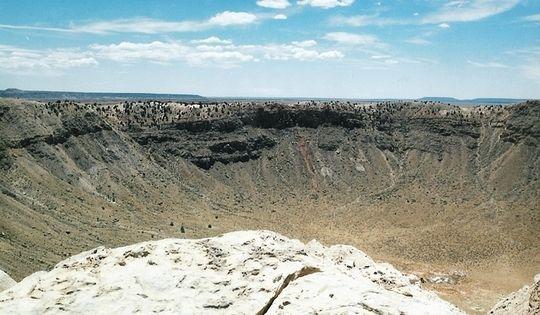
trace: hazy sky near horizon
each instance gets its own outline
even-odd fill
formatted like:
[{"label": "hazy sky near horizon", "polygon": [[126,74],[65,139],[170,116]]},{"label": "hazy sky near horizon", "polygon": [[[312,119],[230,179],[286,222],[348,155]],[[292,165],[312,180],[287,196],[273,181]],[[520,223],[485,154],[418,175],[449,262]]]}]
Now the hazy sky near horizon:
[{"label": "hazy sky near horizon", "polygon": [[260,0],[134,1],[2,0],[0,4],[0,89],[13,87],[22,89],[119,92],[190,93],[214,96],[386,98],[415,98],[424,96],[540,98],[540,1],[536,0],[404,0],[382,1],[352,0]]}]

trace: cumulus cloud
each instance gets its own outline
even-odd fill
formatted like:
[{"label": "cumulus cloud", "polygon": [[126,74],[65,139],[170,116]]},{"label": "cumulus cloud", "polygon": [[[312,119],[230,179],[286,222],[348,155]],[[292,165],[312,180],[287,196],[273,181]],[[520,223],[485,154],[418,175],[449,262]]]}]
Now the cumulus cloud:
[{"label": "cumulus cloud", "polygon": [[337,7],[344,7],[349,6],[353,4],[354,0],[300,0],[296,2],[299,5],[308,5],[314,7],[320,7],[326,9]]},{"label": "cumulus cloud", "polygon": [[229,40],[222,39],[216,36],[211,36],[206,38],[187,41],[172,40],[168,41],[134,42],[125,41],[111,44],[93,44],[88,46],[86,50],[78,49],[30,50],[0,45],[0,71],[27,71],[31,72],[47,70],[59,72],[69,68],[97,65],[100,61],[111,61],[121,63],[131,63],[148,62],[160,64],[167,64],[182,63],[195,66],[212,66],[224,68],[235,67],[247,62],[257,62],[263,60],[288,60],[309,61],[339,59],[344,57],[343,53],[334,49],[321,49],[315,40],[294,41],[289,43],[238,45]]},{"label": "cumulus cloud", "polygon": [[84,52],[74,49],[68,49],[46,50],[43,51],[24,49],[16,47],[0,45],[0,69],[16,71],[44,71],[49,73],[69,68],[93,65],[97,65],[98,62],[90,52]]},{"label": "cumulus cloud", "polygon": [[254,23],[258,18],[253,14],[245,12],[238,12],[224,11],[226,12],[219,13],[209,19],[208,24],[212,26],[215,25],[223,26],[236,25],[241,25],[250,24]]},{"label": "cumulus cloud", "polygon": [[427,45],[431,43],[431,42],[423,38],[418,37],[415,37],[407,39],[404,41],[411,44],[420,45]]},{"label": "cumulus cloud", "polygon": [[350,45],[373,46],[380,46],[382,44],[376,36],[363,34],[359,34],[343,32],[332,32],[326,34],[323,38],[327,40],[336,42],[342,44]]},{"label": "cumulus cloud", "polygon": [[194,40],[190,41],[193,43],[200,44],[232,44],[232,41],[228,40],[224,40],[220,38],[215,36],[213,36],[203,39]]},{"label": "cumulus cloud", "polygon": [[523,20],[527,21],[528,22],[535,22],[540,23],[540,14],[533,14],[535,15],[530,15],[523,18]]},{"label": "cumulus cloud", "polygon": [[294,45],[282,44],[284,45],[268,45],[258,48],[256,48],[262,52],[265,59],[286,61],[287,60],[292,60],[309,61],[320,60],[339,59],[344,57],[344,54],[337,50],[323,51],[322,52],[314,49],[309,49],[302,47]]},{"label": "cumulus cloud", "polygon": [[[122,62],[134,62],[147,61],[161,63],[167,63],[175,61],[184,62],[193,65],[206,65],[224,67],[232,67],[244,62],[252,61],[256,58],[249,53],[236,50],[230,45],[225,46],[207,45],[201,45],[193,46],[177,41],[165,42],[156,41],[148,43],[142,43],[122,42],[117,44],[103,45],[91,45],[90,48],[99,59],[107,59]],[[217,42],[214,38],[208,41],[213,44]]]},{"label": "cumulus cloud", "polygon": [[242,63],[264,59],[271,60],[297,60],[304,61],[338,59],[344,57],[343,53],[336,50],[324,50],[316,49],[317,41],[310,40],[293,42],[289,44],[243,45],[236,45],[230,41],[225,41],[216,37],[211,37],[201,40],[194,40],[189,43],[177,41],[166,42],[158,41],[147,43],[139,43],[125,42],[107,45],[91,45],[90,47],[97,59],[105,59],[123,62],[129,62],[148,61],[162,63],[177,61],[185,62],[192,65],[205,65],[225,67],[233,67]]},{"label": "cumulus cloud", "polygon": [[292,60],[309,61],[320,60],[339,59],[345,57],[342,52],[335,50],[321,50],[314,47],[317,43],[314,41],[308,40],[306,41],[296,41],[289,44],[278,44],[256,45],[249,45],[239,46],[239,48],[249,51],[261,56],[262,59],[277,60],[283,60],[281,61]]},{"label": "cumulus cloud", "polygon": [[288,0],[260,0],[256,2],[259,6],[268,8],[277,9],[284,9],[290,6],[290,4]]},{"label": "cumulus cloud", "polygon": [[274,16],[273,19],[278,20],[286,20],[287,18],[287,16],[283,14],[278,14]]},{"label": "cumulus cloud", "polygon": [[129,61],[148,60],[160,62],[165,62],[177,59],[182,59],[191,52],[191,48],[179,42],[167,42],[156,41],[148,43],[143,43],[123,42],[116,44],[105,45],[97,44],[91,45],[90,48],[99,58],[117,61]]},{"label": "cumulus cloud", "polygon": [[224,51],[220,52],[212,51],[203,51],[195,54],[188,54],[186,59],[188,63],[195,65],[206,65],[208,61],[209,63],[224,67],[230,67],[235,66],[243,62],[253,61],[255,58],[251,55],[236,51]]},{"label": "cumulus cloud", "polygon": [[439,27],[444,29],[449,28],[450,28],[450,25],[446,23],[442,23],[438,25]]},{"label": "cumulus cloud", "polygon": [[330,50],[332,51],[327,51],[320,53],[319,54],[318,58],[321,59],[340,59],[344,57],[344,55],[342,52],[335,50]]},{"label": "cumulus cloud", "polygon": [[317,45],[317,42],[314,40],[307,40],[303,41],[293,41],[292,44],[301,47],[313,47]]},{"label": "cumulus cloud", "polygon": [[370,58],[374,60],[385,60],[390,59],[393,57],[390,55],[372,55]]},{"label": "cumulus cloud", "polygon": [[371,15],[365,15],[343,16],[336,16],[331,18],[330,21],[332,24],[339,25],[344,25],[357,27],[371,25],[379,26],[408,24],[412,22],[408,20],[400,20],[391,18],[387,18],[381,17],[377,14]]}]

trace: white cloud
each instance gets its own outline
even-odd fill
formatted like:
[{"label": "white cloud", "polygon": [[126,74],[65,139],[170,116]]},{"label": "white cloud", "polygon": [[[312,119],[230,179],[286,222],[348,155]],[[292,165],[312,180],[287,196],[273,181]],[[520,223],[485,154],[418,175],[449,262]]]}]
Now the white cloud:
[{"label": "white cloud", "polygon": [[[313,48],[317,43],[311,40],[286,44],[248,45],[236,45],[232,43],[222,44],[218,43],[219,38],[205,39],[206,44],[193,46],[179,41],[166,42],[156,41],[148,43],[139,43],[123,42],[118,44],[104,45],[91,45],[90,48],[98,59],[107,59],[122,62],[129,62],[148,61],[162,63],[177,61],[186,62],[192,65],[211,65],[223,67],[232,67],[245,62],[256,61],[261,59],[276,60],[299,60],[303,61],[337,59],[344,57],[342,53],[336,50],[324,51]],[[194,40],[193,44],[200,44],[201,40]]]},{"label": "white cloud", "polygon": [[97,44],[91,45],[90,48],[99,58],[117,61],[127,61],[148,60],[162,62],[178,59],[182,59],[193,50],[180,42],[167,42],[155,41],[148,43],[141,43],[123,42],[116,44],[105,45]]},{"label": "white cloud", "polygon": [[513,60],[518,60],[521,62],[517,67],[525,78],[537,81],[540,83],[540,46],[531,46],[529,47],[525,47],[508,51],[505,53],[511,56]]},{"label": "white cloud", "polygon": [[523,18],[523,20],[530,22],[540,22],[540,14],[533,14],[535,15],[530,15]]},{"label": "white cloud", "polygon": [[340,59],[344,57],[344,54],[339,51],[333,50],[331,51],[326,51],[319,54],[318,58],[321,59]]},{"label": "white cloud", "polygon": [[70,68],[95,65],[102,61],[110,61],[122,63],[130,63],[149,62],[163,64],[183,63],[195,66],[212,66],[224,68],[234,67],[247,62],[256,62],[262,60],[288,60],[309,61],[339,59],[344,57],[343,53],[337,50],[325,50],[317,47],[317,42],[313,40],[295,41],[283,44],[241,45],[237,45],[229,40],[225,40],[215,36],[202,39],[195,39],[187,42],[177,41],[130,42],[126,41],[110,44],[92,44],[86,50],[76,49],[36,50],[30,50],[10,46],[0,45],[0,71],[7,72],[21,72],[26,71],[30,73],[38,71],[42,73],[49,72],[60,73],[64,70]]},{"label": "white cloud", "polygon": [[427,45],[431,43],[431,42],[425,39],[418,37],[415,37],[407,39],[404,41],[411,44],[420,45]]},{"label": "white cloud", "polygon": [[286,20],[287,18],[287,16],[283,14],[278,14],[274,16],[273,19],[278,20]]},{"label": "white cloud", "polygon": [[252,24],[258,22],[258,17],[252,13],[224,11],[213,16],[207,20],[197,21],[168,21],[145,18],[124,19],[108,21],[101,21],[78,25],[73,25],[68,28],[63,28],[41,27],[22,25],[12,25],[0,24],[0,28],[39,31],[45,31],[75,33],[107,34],[112,33],[136,33],[147,34],[170,33],[191,32],[200,31],[216,27],[235,26]]},{"label": "white cloud", "polygon": [[236,50],[230,45],[225,46],[205,45],[191,46],[178,41],[165,42],[157,41],[147,43],[142,43],[122,42],[118,44],[102,45],[91,45],[90,48],[99,59],[107,59],[120,62],[133,62],[148,61],[160,63],[167,63],[175,61],[185,62],[192,65],[205,65],[222,67],[226,68],[236,66],[241,63],[255,60],[253,55]]},{"label": "white cloud", "polygon": [[135,19],[126,19],[107,21],[101,21],[80,25],[73,25],[69,30],[80,33],[106,34],[109,33],[138,33],[147,34],[166,33],[183,32],[198,31],[209,27],[211,25],[207,22],[185,21],[167,21],[144,18],[137,18]]},{"label": "white cloud", "polygon": [[306,48],[308,47],[312,47],[317,45],[317,42],[314,40],[307,40],[303,41],[293,41],[292,44],[297,46]]},{"label": "white cloud", "polygon": [[204,52],[198,52],[194,54],[188,54],[186,57],[187,62],[194,65],[204,65],[208,63],[216,64],[223,67],[228,67],[235,66],[240,63],[245,62],[252,61],[255,59],[252,55],[246,54],[236,51],[226,51],[222,52],[210,51],[206,51]]},{"label": "white cloud", "polygon": [[302,42],[294,42],[290,44],[271,44],[258,46],[254,45],[250,46],[243,46],[244,49],[258,53],[262,55],[262,58],[272,60],[291,60],[310,61],[319,60],[340,59],[344,57],[343,53],[337,50],[321,51],[312,47],[299,45],[297,43],[307,43],[308,41]]},{"label": "white cloud", "polygon": [[65,69],[84,66],[97,65],[98,61],[89,53],[73,49],[44,50],[44,51],[24,49],[10,46],[6,46],[0,45],[0,69],[15,71],[38,71],[53,72]]},{"label": "white cloud", "polygon": [[0,24],[0,29],[24,30],[37,31],[43,31],[60,32],[64,32],[68,33],[75,32],[74,30],[61,28],[49,27],[34,26],[24,25],[18,25]]},{"label": "white cloud", "polygon": [[193,43],[200,44],[232,44],[232,42],[233,41],[220,39],[221,38],[214,36],[212,36],[205,39],[192,40],[191,42]]},{"label": "white cloud", "polygon": [[344,7],[349,6],[353,4],[354,0],[300,0],[296,2],[299,5],[308,5],[314,7],[320,7],[326,9],[337,7]]},{"label": "white cloud", "polygon": [[536,58],[540,59],[540,46],[533,46],[531,47],[527,47],[516,49],[511,50],[506,52],[506,54],[518,56],[521,58],[523,57],[530,58]]},{"label": "white cloud", "polygon": [[343,32],[332,32],[326,34],[323,38],[327,40],[336,42],[342,44],[351,45],[374,46],[381,46],[381,43],[376,36],[363,34],[359,34]]},{"label": "white cloud", "polygon": [[343,16],[336,16],[330,19],[330,23],[337,25],[344,25],[357,27],[369,25],[381,26],[392,25],[404,25],[413,23],[412,20],[403,19],[401,20],[391,18],[387,18],[381,17],[377,14],[372,15],[365,15]]},{"label": "white cloud", "polygon": [[450,1],[438,10],[428,15],[422,20],[422,24],[437,24],[447,22],[467,22],[480,20],[491,16],[496,15],[511,9],[518,4],[520,0],[456,0],[454,1]]},{"label": "white cloud", "polygon": [[377,18],[376,14],[375,16],[369,15],[358,15],[354,16],[350,16],[346,17],[342,16],[336,16],[334,17],[330,20],[332,24],[341,25],[345,25],[358,27],[371,24]]},{"label": "white cloud", "polygon": [[290,6],[290,4],[288,0],[259,0],[258,2],[257,0],[257,5],[268,8],[277,9],[284,9]]},{"label": "white cloud", "polygon": [[234,25],[240,25],[251,24],[257,21],[257,17],[253,14],[245,12],[238,12],[224,11],[226,12],[219,13],[209,19],[208,24],[213,25],[225,26]]},{"label": "white cloud", "polygon": [[485,68],[509,68],[509,66],[498,62],[480,62],[468,60],[467,63],[476,67]]},{"label": "white cloud", "polygon": [[[435,24],[442,28],[448,28],[450,22],[467,22],[480,20],[512,9],[521,0],[456,0],[449,1],[434,11],[426,14],[423,18],[420,18],[418,13],[414,13],[413,17],[401,19],[382,17],[378,14],[368,15],[338,16],[334,17],[330,20],[333,24],[353,26],[357,27],[369,25],[381,26],[394,25],[412,25]],[[540,18],[540,14],[523,18],[529,21],[538,21]]]},{"label": "white cloud", "polygon": [[392,56],[392,55],[385,54],[383,55],[370,55],[371,63],[372,68],[374,66],[386,68],[386,66],[387,66],[404,63],[424,63],[424,61],[410,59],[397,57]]},{"label": "white cloud", "polygon": [[521,65],[519,68],[523,76],[527,77],[526,78],[540,82],[540,60],[530,60],[525,64]]},{"label": "white cloud", "polygon": [[395,59],[387,59],[383,61],[385,62],[384,63],[389,65],[396,64],[400,63],[400,61]]}]

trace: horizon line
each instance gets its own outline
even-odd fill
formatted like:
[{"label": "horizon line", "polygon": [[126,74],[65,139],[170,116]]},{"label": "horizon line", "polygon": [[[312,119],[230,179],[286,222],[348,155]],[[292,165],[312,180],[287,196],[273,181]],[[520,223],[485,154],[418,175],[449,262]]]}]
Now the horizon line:
[{"label": "horizon line", "polygon": [[391,100],[415,100],[438,99],[447,99],[460,102],[486,99],[499,100],[514,100],[518,101],[535,100],[540,98],[506,97],[491,97],[487,96],[477,97],[460,98],[452,96],[432,96],[410,97],[375,97],[371,98],[367,97],[348,97],[308,96],[257,96],[235,95],[207,95],[190,92],[137,92],[85,91],[53,90],[28,90],[16,88],[4,88],[1,92],[8,92],[12,91],[42,93],[69,93],[92,94],[131,94],[140,95],[145,94],[156,95],[187,96],[192,96],[209,99],[285,99],[308,100]]}]

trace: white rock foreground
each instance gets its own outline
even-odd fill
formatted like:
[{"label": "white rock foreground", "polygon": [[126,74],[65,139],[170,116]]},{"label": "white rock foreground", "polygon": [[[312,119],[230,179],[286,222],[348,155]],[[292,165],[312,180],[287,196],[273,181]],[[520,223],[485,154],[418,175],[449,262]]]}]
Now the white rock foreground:
[{"label": "white rock foreground", "polygon": [[268,231],[239,231],[212,238],[195,240],[183,239],[168,239],[142,243],[114,249],[99,248],[76,255],[61,262],[48,272],[37,272],[14,286],[0,293],[0,314],[20,314],[85,313],[90,314],[163,313],[186,314],[310,314],[461,314],[460,310],[432,293],[421,288],[416,277],[402,274],[389,264],[377,263],[355,247],[341,245],[326,247],[315,241],[305,244]]},{"label": "white rock foreground", "polygon": [[498,315],[536,315],[540,314],[540,274],[537,274],[534,278],[532,285],[527,285],[499,300],[497,304],[490,310],[489,314]]},{"label": "white rock foreground", "polygon": [[0,292],[9,288],[15,285],[16,283],[11,277],[1,270],[0,271]]}]

